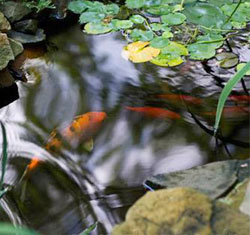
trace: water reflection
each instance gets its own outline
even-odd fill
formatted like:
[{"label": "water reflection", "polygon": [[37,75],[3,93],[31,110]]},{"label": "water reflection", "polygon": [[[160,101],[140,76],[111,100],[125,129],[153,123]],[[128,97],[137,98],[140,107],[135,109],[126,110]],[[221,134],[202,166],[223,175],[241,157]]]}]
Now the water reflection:
[{"label": "water reflection", "polygon": [[[189,61],[175,68],[161,68],[149,63],[133,64],[123,59],[120,54],[125,43],[118,34],[110,34],[99,36],[84,36],[79,27],[73,27],[60,35],[49,38],[51,44],[59,50],[49,52],[46,57],[27,61],[24,66],[29,80],[27,84],[19,83],[20,99],[0,111],[1,120],[6,124],[9,146],[10,163],[5,183],[15,186],[5,197],[0,215],[3,220],[28,225],[46,234],[77,234],[96,221],[100,222],[97,234],[106,234],[110,232],[112,225],[123,220],[127,208],[140,196],[145,192],[141,185],[145,178],[153,174],[176,171],[209,162],[229,158],[224,146],[220,141],[217,151],[215,151],[215,141],[212,136],[198,125],[194,116],[209,130],[213,129],[214,115],[204,115],[215,111],[218,97],[221,90],[213,76],[207,71],[202,63]],[[58,153],[49,153],[43,148],[53,129],[71,121],[75,116],[90,111],[105,111],[109,116],[94,139],[94,149],[90,152],[83,151],[80,147],[75,149],[66,147]],[[249,141],[248,114],[239,117],[236,112],[236,117],[224,118],[222,125],[222,134],[229,139],[245,142]],[[171,110],[181,115],[180,120],[150,118],[140,113],[132,112],[126,109],[127,106],[139,107],[148,106]],[[28,182],[25,194],[22,201],[24,182],[18,182],[29,160],[34,156],[47,160],[32,176]],[[201,105],[158,98],[158,94],[179,94],[192,95],[202,100]],[[242,148],[233,142],[227,146],[233,158],[247,158],[249,153],[248,148]],[[234,90],[241,92],[241,85]]]}]

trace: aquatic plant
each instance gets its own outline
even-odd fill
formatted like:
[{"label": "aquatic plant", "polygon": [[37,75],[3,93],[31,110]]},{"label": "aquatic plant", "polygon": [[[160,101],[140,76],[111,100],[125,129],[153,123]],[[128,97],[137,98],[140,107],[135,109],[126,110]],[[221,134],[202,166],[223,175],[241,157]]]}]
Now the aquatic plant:
[{"label": "aquatic plant", "polygon": [[41,11],[47,8],[54,9],[55,7],[51,0],[45,0],[31,1],[25,0],[24,3],[27,7],[31,9],[35,9],[36,13],[37,12]]},{"label": "aquatic plant", "polygon": [[222,113],[226,100],[229,95],[236,84],[242,79],[244,75],[250,71],[250,62],[248,62],[229,80],[223,89],[220,95],[217,107],[216,114],[216,118],[214,128],[214,134],[216,134],[218,129]]},{"label": "aquatic plant", "polygon": [[36,235],[40,234],[38,233],[33,230],[28,229],[24,227],[16,226],[13,225],[8,223],[0,223],[0,234],[5,235],[17,234],[20,235]]},{"label": "aquatic plant", "polygon": [[[84,24],[84,32],[88,34],[102,34],[112,32],[121,31],[130,43],[124,50],[123,55],[135,63],[137,63],[149,61],[160,66],[175,66],[181,64],[188,55],[190,59],[201,60],[212,58],[216,53],[216,49],[220,48],[226,39],[237,34],[238,30],[246,27],[246,23],[250,20],[250,3],[245,0],[240,1],[236,4],[231,0],[218,1],[210,0],[200,2],[192,0],[126,0],[125,6],[120,6],[114,3],[106,4],[97,1],[76,0],[69,2],[68,9],[75,13],[80,15],[79,20],[80,24]],[[148,43],[147,50],[143,48],[137,48],[138,41]],[[152,52],[154,48],[159,53],[151,53],[149,57],[147,52]],[[133,55],[132,57],[129,48],[133,49]],[[234,31],[234,34],[227,34]]]}]

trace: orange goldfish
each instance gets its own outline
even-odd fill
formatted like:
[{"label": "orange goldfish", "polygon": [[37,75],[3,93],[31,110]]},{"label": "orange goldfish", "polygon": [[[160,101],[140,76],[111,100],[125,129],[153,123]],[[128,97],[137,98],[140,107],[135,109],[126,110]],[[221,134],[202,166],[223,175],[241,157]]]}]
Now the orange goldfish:
[{"label": "orange goldfish", "polygon": [[126,109],[137,112],[142,113],[149,117],[165,119],[166,118],[175,119],[179,119],[182,117],[179,114],[172,111],[160,108],[154,107],[131,107],[127,106]]},{"label": "orange goldfish", "polygon": [[160,94],[156,96],[159,98],[166,99],[171,101],[180,102],[178,101],[183,101],[187,103],[199,105],[202,103],[201,99],[199,99],[199,98],[187,95],[175,94]]},{"label": "orange goldfish", "polygon": [[[105,112],[89,112],[82,115],[76,117],[69,126],[64,129],[59,133],[57,131],[53,131],[45,147],[47,151],[54,151],[58,150],[62,147],[65,142],[73,146],[79,144],[80,140],[82,142],[86,142],[93,139],[92,138],[93,136],[100,127],[102,122],[106,119],[107,115]],[[35,169],[42,161],[37,157],[33,157],[30,163],[27,167],[25,173],[26,174]]]}]

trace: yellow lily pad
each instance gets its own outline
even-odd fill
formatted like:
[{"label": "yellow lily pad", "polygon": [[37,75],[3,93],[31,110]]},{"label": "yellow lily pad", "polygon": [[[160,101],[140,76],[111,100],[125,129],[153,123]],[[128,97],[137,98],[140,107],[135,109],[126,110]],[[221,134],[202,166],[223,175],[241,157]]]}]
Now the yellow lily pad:
[{"label": "yellow lily pad", "polygon": [[125,47],[124,48],[122,54],[125,58],[130,60],[135,63],[140,63],[149,61],[156,57],[160,54],[160,49],[149,46],[149,42],[146,42],[139,41],[131,43]]}]

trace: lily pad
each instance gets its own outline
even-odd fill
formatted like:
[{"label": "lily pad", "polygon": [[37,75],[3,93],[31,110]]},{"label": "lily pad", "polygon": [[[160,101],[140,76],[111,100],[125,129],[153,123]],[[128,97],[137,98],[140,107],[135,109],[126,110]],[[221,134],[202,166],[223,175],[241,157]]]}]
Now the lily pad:
[{"label": "lily pad", "polygon": [[5,3],[0,4],[0,10],[11,23],[21,20],[22,18],[30,13],[31,13],[31,9],[30,9],[20,2],[9,1],[3,2]]},{"label": "lily pad", "polygon": [[140,15],[132,15],[130,18],[131,21],[136,24],[142,24],[145,20],[145,18]]},{"label": "lily pad", "polygon": [[171,28],[169,28],[167,24],[155,23],[151,23],[153,24],[150,24],[151,29],[154,31],[165,31],[163,32],[167,31],[167,32],[171,30]]},{"label": "lily pad", "polygon": [[152,6],[145,10],[149,13],[153,15],[157,15],[157,16],[161,15],[165,15],[170,13],[171,11],[171,7],[168,5],[161,5],[157,6],[153,6],[152,8]]},{"label": "lily pad", "polygon": [[225,68],[229,68],[233,67],[237,65],[239,60],[236,54],[227,52],[223,53],[221,53],[216,55],[216,58],[219,62],[220,67]]},{"label": "lily pad", "polygon": [[79,21],[81,24],[91,22],[99,22],[105,18],[105,14],[104,13],[96,12],[90,12],[86,11],[88,12],[83,12],[80,16]]},{"label": "lily pad", "polygon": [[245,161],[232,160],[230,161],[224,161],[212,163],[202,166],[195,167],[191,169],[187,170],[170,173],[162,174],[151,177],[144,183],[152,188],[157,187],[171,188],[176,187],[190,187],[195,189],[206,194],[212,198],[217,198],[224,194],[238,179],[237,177],[241,169],[240,164],[250,164]]},{"label": "lily pad", "polygon": [[86,10],[88,8],[88,4],[86,4],[87,1],[78,0],[76,1],[71,1],[68,5],[68,9],[77,14],[79,14]]},{"label": "lily pad", "polygon": [[167,38],[161,37],[156,37],[150,42],[150,46],[157,48],[162,48],[166,47],[169,43],[169,40]]},{"label": "lily pad", "polygon": [[150,42],[146,42],[139,41],[132,43],[131,43],[123,49],[123,56],[124,56],[130,60],[135,63],[139,63],[146,62],[151,60],[158,55],[159,55],[160,51],[159,49],[148,46]]},{"label": "lily pad", "polygon": [[146,0],[126,0],[126,5],[128,8],[135,9],[133,8],[137,9],[135,8],[140,8],[144,6]]},{"label": "lily pad", "polygon": [[149,41],[153,39],[154,35],[152,31],[148,31],[137,29],[133,29],[131,33],[130,34],[131,39],[134,41]]},{"label": "lily pad", "polygon": [[12,30],[8,32],[8,36],[11,38],[24,44],[29,43],[35,43],[40,42],[44,40],[45,40],[46,36],[43,29],[38,29],[35,35],[22,33],[23,32],[17,32]]},{"label": "lily pad", "polygon": [[112,25],[113,26],[115,30],[124,29],[128,29],[132,27],[133,26],[133,22],[130,20],[119,20],[115,19],[111,21]]},{"label": "lily pad", "polygon": [[87,23],[84,28],[85,31],[89,34],[102,34],[110,32],[112,30],[112,26],[109,24],[101,23],[103,22],[98,23],[94,23],[90,22],[92,23]]},{"label": "lily pad", "polygon": [[163,15],[161,18],[162,22],[168,25],[177,25],[181,24],[186,20],[186,16],[181,13],[171,13],[167,15]]}]

